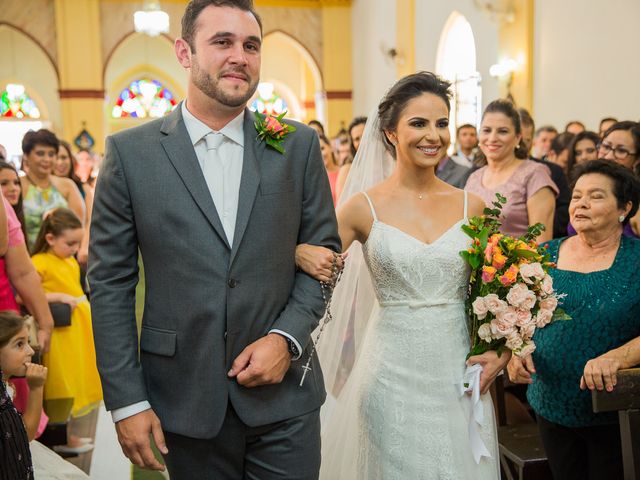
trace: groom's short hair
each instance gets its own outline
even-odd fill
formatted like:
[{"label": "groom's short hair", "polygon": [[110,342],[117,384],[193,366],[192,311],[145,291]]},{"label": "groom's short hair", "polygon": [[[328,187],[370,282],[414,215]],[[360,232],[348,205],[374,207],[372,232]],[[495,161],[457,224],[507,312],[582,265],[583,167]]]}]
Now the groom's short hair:
[{"label": "groom's short hair", "polygon": [[187,6],[184,13],[181,24],[182,28],[181,37],[188,43],[193,53],[195,50],[194,39],[196,31],[196,22],[199,15],[207,6],[223,7],[228,7],[240,9],[240,10],[250,12],[256,20],[262,34],[262,25],[261,18],[255,10],[253,4],[253,0],[191,0]]}]

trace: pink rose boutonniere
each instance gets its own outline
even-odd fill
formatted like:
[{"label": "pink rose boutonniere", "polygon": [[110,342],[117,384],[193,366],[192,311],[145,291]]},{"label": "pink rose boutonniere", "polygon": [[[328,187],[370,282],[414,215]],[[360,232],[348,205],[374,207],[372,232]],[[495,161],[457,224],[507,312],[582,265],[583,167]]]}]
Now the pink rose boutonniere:
[{"label": "pink rose boutonniere", "polygon": [[286,135],[297,130],[294,126],[284,123],[283,119],[287,111],[277,116],[267,115],[263,117],[257,112],[254,112],[255,118],[254,124],[258,134],[258,138],[277,151],[282,154],[285,152],[282,144]]}]

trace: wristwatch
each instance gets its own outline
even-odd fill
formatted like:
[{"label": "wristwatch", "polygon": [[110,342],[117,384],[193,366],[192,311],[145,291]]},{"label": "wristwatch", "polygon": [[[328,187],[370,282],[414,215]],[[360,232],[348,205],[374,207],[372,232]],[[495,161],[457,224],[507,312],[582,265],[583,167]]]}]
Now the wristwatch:
[{"label": "wristwatch", "polygon": [[292,356],[292,358],[297,358],[300,354],[299,350],[295,343],[289,338],[285,336],[283,336],[287,342],[288,348],[289,351]]}]

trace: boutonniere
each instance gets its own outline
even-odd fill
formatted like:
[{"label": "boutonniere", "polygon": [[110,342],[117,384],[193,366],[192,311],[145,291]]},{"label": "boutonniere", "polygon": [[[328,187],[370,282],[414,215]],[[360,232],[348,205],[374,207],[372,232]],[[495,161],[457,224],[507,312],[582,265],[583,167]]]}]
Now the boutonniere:
[{"label": "boutonniere", "polygon": [[282,122],[283,118],[287,112],[285,112],[275,117],[267,114],[264,118],[256,111],[254,113],[256,121],[254,123],[256,129],[258,133],[258,139],[263,141],[269,146],[273,148],[280,153],[283,154],[285,151],[282,145],[285,136],[292,132],[296,131],[296,127]]}]

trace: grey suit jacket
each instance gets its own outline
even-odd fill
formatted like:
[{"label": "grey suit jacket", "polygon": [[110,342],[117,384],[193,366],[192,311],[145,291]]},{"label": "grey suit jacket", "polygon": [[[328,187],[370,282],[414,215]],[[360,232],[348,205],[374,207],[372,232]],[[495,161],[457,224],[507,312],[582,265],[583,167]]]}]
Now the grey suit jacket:
[{"label": "grey suit jacket", "polygon": [[449,158],[441,170],[436,170],[436,176],[447,183],[460,189],[464,189],[467,180],[471,172],[469,168],[455,162],[453,159]]},{"label": "grey suit jacket", "polygon": [[[97,184],[92,216],[89,273],[96,353],[107,409],[113,409],[148,400],[160,418],[165,430],[196,438],[212,438],[220,430],[229,400],[242,420],[252,427],[299,416],[319,407],[326,397],[318,361],[302,387],[298,386],[308,353],[310,336],[324,309],[319,283],[295,269],[294,249],[299,242],[322,245],[339,252],[340,244],[330,190],[315,132],[302,124],[284,139],[284,156],[257,140],[253,114],[246,110],[244,128],[244,157],[234,243],[229,245],[183,121],[180,108],[176,108],[168,117],[107,137],[105,157]],[[292,365],[281,384],[247,389],[226,376],[235,358],[246,346],[265,335],[273,327],[293,335],[308,352]],[[135,288],[138,281],[138,251],[143,258],[146,292],[141,334],[138,338],[135,316]]]}]

